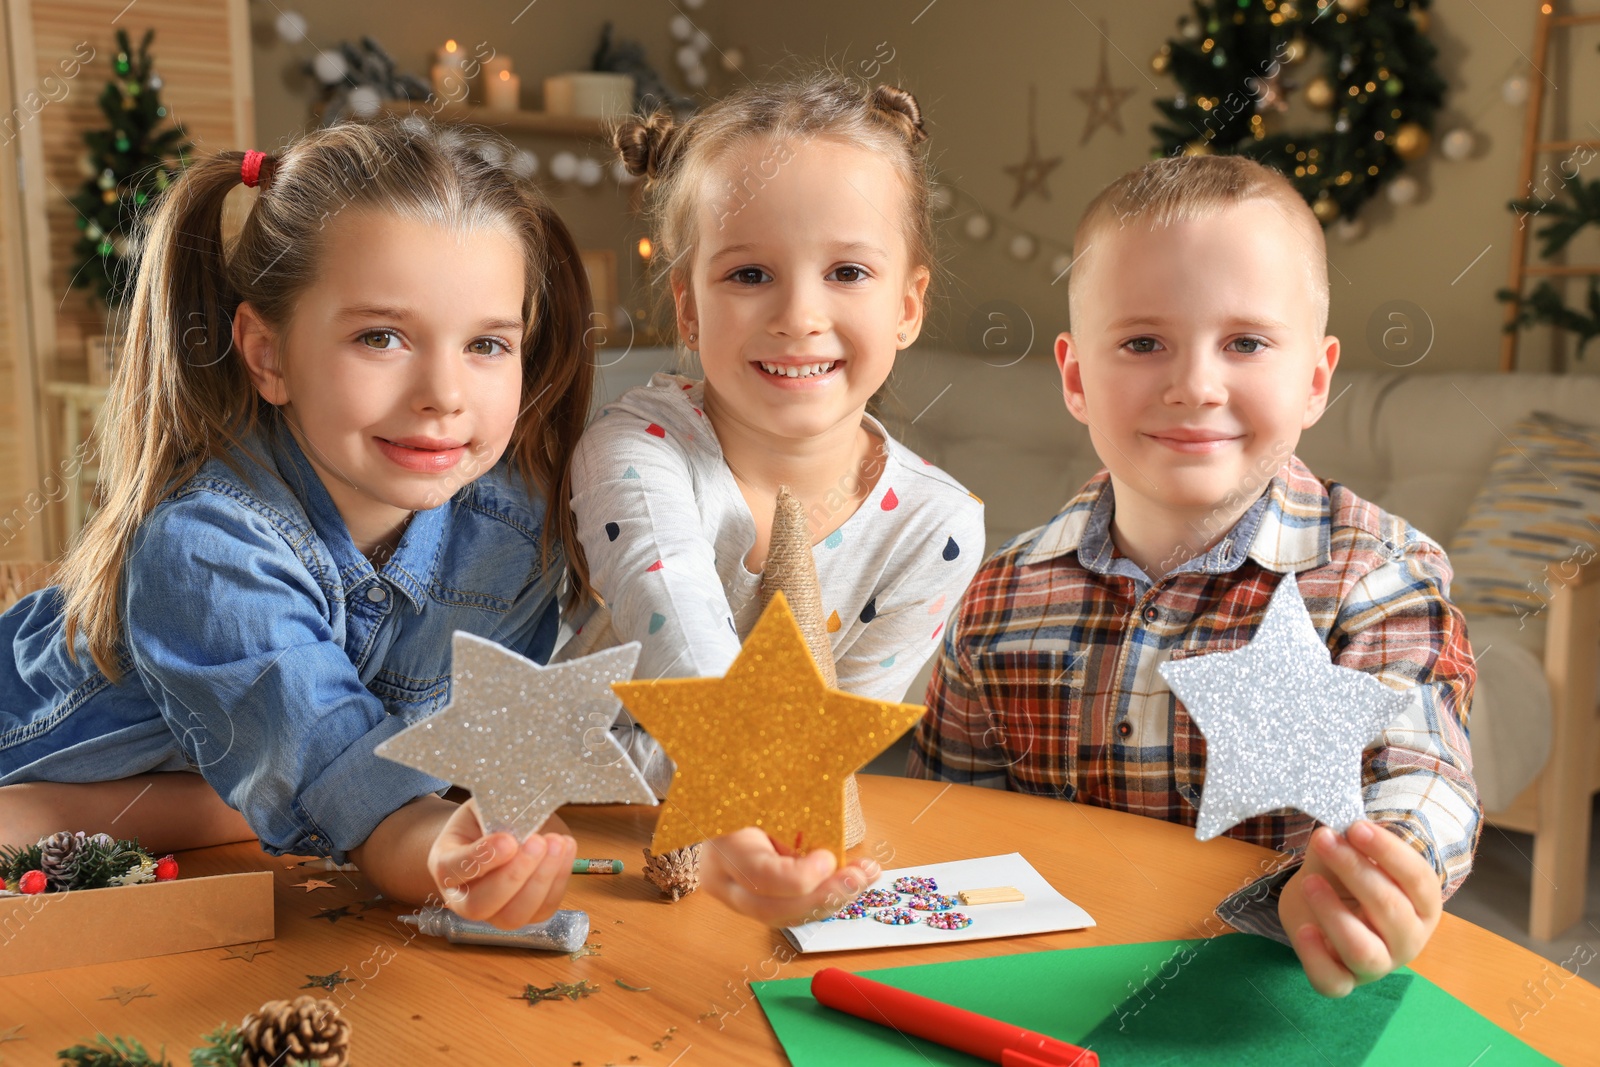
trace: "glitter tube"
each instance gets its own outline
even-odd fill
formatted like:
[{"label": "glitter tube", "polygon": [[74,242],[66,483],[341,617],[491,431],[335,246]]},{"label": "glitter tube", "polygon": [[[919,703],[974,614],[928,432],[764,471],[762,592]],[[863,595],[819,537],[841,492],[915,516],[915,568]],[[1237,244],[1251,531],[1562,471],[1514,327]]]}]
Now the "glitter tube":
[{"label": "glitter tube", "polygon": [[575,951],[584,945],[590,929],[589,915],[583,910],[558,910],[550,920],[514,929],[501,929],[487,922],[468,920],[447,909],[434,907],[415,914],[399,916],[400,921],[416,927],[423,934],[445,937],[451,943],[541,949],[559,951]]}]

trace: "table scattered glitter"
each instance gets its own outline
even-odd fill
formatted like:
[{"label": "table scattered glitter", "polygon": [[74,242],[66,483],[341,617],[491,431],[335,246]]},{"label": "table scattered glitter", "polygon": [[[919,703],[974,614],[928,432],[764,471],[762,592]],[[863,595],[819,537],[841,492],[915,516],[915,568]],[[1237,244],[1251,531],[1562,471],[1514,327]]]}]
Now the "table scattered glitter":
[{"label": "table scattered glitter", "polygon": [[906,902],[911,909],[920,911],[941,912],[949,911],[956,906],[957,901],[955,897],[934,893],[936,894],[914,895]]},{"label": "table scattered glitter", "polygon": [[871,889],[862,894],[856,900],[866,908],[877,908],[894,906],[900,904],[900,897],[898,893],[883,889]]},{"label": "table scattered glitter", "polygon": [[865,917],[868,913],[867,906],[857,899],[823,921],[848,920],[853,920]]},{"label": "table scattered glitter", "polygon": [[927,915],[924,921],[927,926],[942,930],[951,931],[963,929],[971,925],[972,921],[968,916],[959,912],[950,911]]},{"label": "table scattered glitter", "polygon": [[929,894],[937,892],[938,888],[936,880],[929,877],[905,876],[895,880],[893,887],[897,892],[913,894]]},{"label": "table scattered glitter", "polygon": [[894,907],[872,912],[871,917],[877,921],[889,925],[910,925],[921,921],[922,917],[906,908]]}]

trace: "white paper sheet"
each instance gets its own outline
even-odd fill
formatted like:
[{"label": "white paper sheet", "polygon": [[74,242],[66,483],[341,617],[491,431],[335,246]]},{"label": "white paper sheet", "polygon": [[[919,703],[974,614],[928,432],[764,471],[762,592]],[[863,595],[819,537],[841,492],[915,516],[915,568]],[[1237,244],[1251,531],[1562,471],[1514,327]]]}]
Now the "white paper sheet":
[{"label": "white paper sheet", "polygon": [[[973,923],[963,929],[946,931],[927,926],[924,921],[904,926],[891,926],[873,919],[871,910],[863,918],[813,922],[783,929],[784,936],[802,953],[941,943],[1079,929],[1096,925],[1091,915],[1056,891],[1018,852],[1010,854],[887,870],[869,889],[892,889],[892,882],[906,875],[935,878],[940,894],[957,897],[960,891],[1005,886],[1015,887],[1025,895],[1025,901],[967,906],[957,903],[953,910],[969,917]],[[901,893],[902,907],[910,897]]]}]

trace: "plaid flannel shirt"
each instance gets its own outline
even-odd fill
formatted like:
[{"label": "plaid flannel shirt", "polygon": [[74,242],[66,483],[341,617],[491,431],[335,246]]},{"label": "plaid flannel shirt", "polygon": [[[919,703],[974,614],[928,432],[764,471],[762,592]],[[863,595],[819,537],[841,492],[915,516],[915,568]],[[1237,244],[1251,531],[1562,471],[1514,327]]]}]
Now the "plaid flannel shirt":
[{"label": "plaid flannel shirt", "polygon": [[[1251,507],[1215,546],[1154,581],[1115,548],[1110,532],[1114,504],[1109,475],[1103,469],[1048,524],[1013,539],[985,563],[968,589],[942,645],[926,698],[928,710],[914,736],[908,774],[1075,800],[1193,826],[1197,819],[1205,772],[1205,738],[1157,671],[1166,660],[1239,648],[1252,638],[1281,575],[1294,572],[1314,625],[1338,665],[1370,672],[1392,687],[1412,690],[1413,703],[1363,754],[1363,797],[1367,816],[1388,826],[1431,862],[1448,898],[1469,872],[1482,816],[1471,769],[1466,721],[1476,674],[1463,617],[1447,597],[1452,572],[1443,550],[1427,536],[1336,483],[1323,483],[1292,455]],[[1217,913],[1236,927],[1286,941],[1277,917],[1277,894],[1301,861],[1314,820],[1287,809],[1249,819],[1226,834],[1281,851],[1278,865],[1224,901]]]}]

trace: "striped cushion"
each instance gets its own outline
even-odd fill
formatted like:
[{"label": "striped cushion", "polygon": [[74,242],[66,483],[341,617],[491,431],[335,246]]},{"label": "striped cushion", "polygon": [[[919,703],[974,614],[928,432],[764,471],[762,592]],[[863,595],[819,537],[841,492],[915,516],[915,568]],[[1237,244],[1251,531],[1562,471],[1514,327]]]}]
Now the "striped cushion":
[{"label": "striped cushion", "polygon": [[1495,457],[1486,481],[1447,550],[1455,572],[1451,598],[1464,612],[1532,617],[1546,609],[1559,581],[1546,575],[1551,563],[1564,564],[1569,571],[1593,559],[1600,544],[1600,428],[1578,424],[1537,411],[1517,424]]}]

